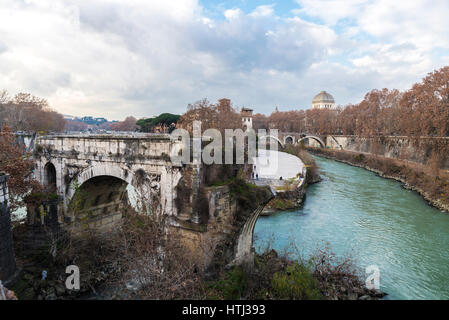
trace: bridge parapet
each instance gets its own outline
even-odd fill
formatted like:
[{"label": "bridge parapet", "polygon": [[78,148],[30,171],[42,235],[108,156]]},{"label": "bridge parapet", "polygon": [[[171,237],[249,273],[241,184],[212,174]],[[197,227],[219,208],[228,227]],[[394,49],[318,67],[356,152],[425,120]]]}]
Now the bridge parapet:
[{"label": "bridge parapet", "polygon": [[42,152],[47,157],[54,155],[67,158],[75,158],[87,160],[93,160],[97,158],[107,160],[112,160],[115,162],[125,162],[143,160],[147,158],[155,159],[159,158],[162,160],[169,161],[169,155],[174,144],[168,135],[136,136],[112,135],[50,135],[37,138],[35,150],[38,154]]}]

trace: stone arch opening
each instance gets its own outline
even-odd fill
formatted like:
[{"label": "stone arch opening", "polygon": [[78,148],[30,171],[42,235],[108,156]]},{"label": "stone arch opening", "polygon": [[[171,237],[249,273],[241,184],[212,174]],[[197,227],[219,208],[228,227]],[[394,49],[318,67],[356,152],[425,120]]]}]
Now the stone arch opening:
[{"label": "stone arch opening", "polygon": [[72,222],[75,222],[77,226],[82,225],[82,226],[97,227],[112,226],[121,219],[128,207],[127,189],[128,183],[122,179],[112,176],[103,175],[93,177],[87,180],[78,187],[68,205],[68,214]]},{"label": "stone arch opening", "polygon": [[56,192],[57,188],[56,169],[52,162],[48,162],[44,167],[44,187],[48,189],[48,190],[52,192]]},{"label": "stone arch opening", "polygon": [[320,147],[325,148],[325,144],[319,137],[313,136],[305,136],[298,140],[298,143],[302,142],[300,141],[305,141],[309,139],[311,139],[317,142],[320,146]]},{"label": "stone arch opening", "polygon": [[[86,168],[77,174],[75,178],[70,183],[67,188],[64,205],[66,216],[73,220],[78,217],[74,212],[81,213],[81,217],[88,215],[91,218],[101,213],[105,216],[117,213],[121,214],[125,210],[133,210],[138,213],[157,216],[163,209],[163,203],[161,193],[161,174],[154,172],[148,172],[141,168],[133,170],[119,166],[109,165],[95,165]],[[89,197],[81,197],[80,195],[88,193]]]},{"label": "stone arch opening", "polygon": [[287,136],[285,139],[285,144],[293,144],[293,137],[291,136]]}]

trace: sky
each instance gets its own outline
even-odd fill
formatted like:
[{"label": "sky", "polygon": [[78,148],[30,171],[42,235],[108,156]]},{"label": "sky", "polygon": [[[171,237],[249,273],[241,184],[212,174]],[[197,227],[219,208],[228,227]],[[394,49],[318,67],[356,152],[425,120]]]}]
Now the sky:
[{"label": "sky", "polygon": [[385,88],[408,89],[430,72],[449,64],[449,0],[416,0],[402,1],[380,0],[296,0],[274,1],[242,0],[217,1],[205,0],[0,0],[0,90],[5,89],[12,95],[21,92],[28,92],[47,99],[55,110],[64,114],[78,116],[90,115],[122,120],[127,116],[150,117],[164,112],[183,113],[188,105],[206,97],[212,103],[223,97],[230,98],[235,107],[251,107],[257,112],[269,115],[277,106],[279,110],[308,109],[314,96],[323,89],[332,94],[339,105],[359,102],[369,90]]}]

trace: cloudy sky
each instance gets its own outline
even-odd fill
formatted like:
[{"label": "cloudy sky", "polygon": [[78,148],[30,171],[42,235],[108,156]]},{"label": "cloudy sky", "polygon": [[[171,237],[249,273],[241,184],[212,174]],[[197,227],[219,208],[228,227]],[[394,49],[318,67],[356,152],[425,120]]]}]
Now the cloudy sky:
[{"label": "cloudy sky", "polygon": [[338,104],[357,103],[370,89],[383,87],[405,89],[434,69],[449,64],[449,0],[416,0],[402,1],[380,0],[290,0],[278,1],[232,0],[226,1],[214,0],[0,0],[0,88],[12,93],[27,92],[47,98],[55,109],[63,114],[104,116],[110,119],[122,119],[128,115],[149,117],[163,112],[182,113],[188,104],[204,98],[214,101],[223,97],[230,98],[237,107],[252,107],[258,112],[270,114],[276,105],[281,110],[309,108],[314,95],[322,90],[332,93]]}]

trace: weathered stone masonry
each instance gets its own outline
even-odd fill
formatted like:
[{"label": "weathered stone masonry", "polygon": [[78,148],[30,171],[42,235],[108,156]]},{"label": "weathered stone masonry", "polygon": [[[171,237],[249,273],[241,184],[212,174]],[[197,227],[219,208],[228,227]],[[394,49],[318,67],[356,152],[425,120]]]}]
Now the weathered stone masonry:
[{"label": "weathered stone masonry", "polygon": [[0,278],[4,283],[8,283],[8,282],[14,274],[16,270],[16,264],[14,256],[13,247],[13,242],[9,207],[8,202],[8,184],[7,184],[9,176],[5,174],[0,172]]},{"label": "weathered stone masonry", "polygon": [[441,158],[441,168],[449,170],[449,157],[447,157],[449,146],[449,137],[415,137],[393,136],[368,138],[352,136],[327,136],[326,147],[334,149],[341,149],[349,151],[381,155],[383,157],[414,162],[426,165],[435,153],[439,154]]},{"label": "weathered stone masonry", "polygon": [[[206,188],[206,177],[214,176],[210,168],[208,169],[200,163],[184,164],[173,161],[170,155],[179,155],[181,141],[171,139],[170,135],[56,135],[37,138],[34,153],[36,164],[34,176],[62,201],[58,216],[59,222],[65,225],[82,226],[88,220],[91,227],[112,229],[115,221],[119,221],[123,212],[121,205],[127,193],[126,185],[133,186],[141,203],[151,210],[139,210],[165,221],[180,236],[180,240],[192,249],[192,255],[197,256],[202,265],[206,265],[213,260],[218,247],[223,247],[228,242],[231,247],[229,258],[236,252],[236,263],[251,260],[252,234],[262,203],[252,203],[254,207],[243,212],[237,208],[235,200],[227,187]],[[244,230],[245,240],[239,245],[239,235],[244,224],[251,219],[250,223]],[[264,203],[272,196],[268,191],[266,195],[257,200]],[[231,170],[236,174],[240,170],[251,176],[244,168],[236,167]],[[234,247],[233,242],[237,242],[236,251]]]},{"label": "weathered stone masonry", "polygon": [[81,206],[87,208],[96,215],[106,216],[111,213],[120,211],[120,202],[127,184],[133,186],[145,206],[159,216],[169,215],[176,215],[176,209],[173,203],[175,194],[174,189],[181,177],[181,166],[170,161],[170,154],[176,146],[177,141],[171,141],[168,135],[140,136],[62,135],[40,137],[37,141],[34,153],[37,165],[35,176],[43,185],[49,187],[53,186],[56,194],[62,199],[62,210],[61,222],[73,221],[78,218],[70,214],[70,205],[78,188],[82,188],[87,196],[87,202]]}]

